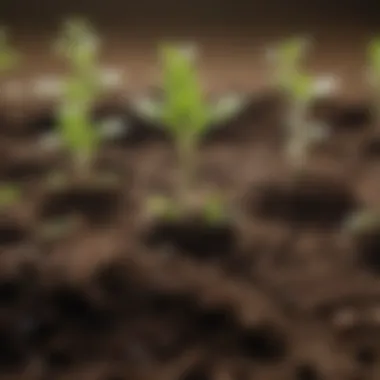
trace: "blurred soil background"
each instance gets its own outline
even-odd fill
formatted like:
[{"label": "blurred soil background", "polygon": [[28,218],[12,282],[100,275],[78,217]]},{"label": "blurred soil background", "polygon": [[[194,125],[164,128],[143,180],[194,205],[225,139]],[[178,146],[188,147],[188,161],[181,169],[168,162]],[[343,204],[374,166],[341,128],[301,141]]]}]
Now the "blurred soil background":
[{"label": "blurred soil background", "polygon": [[51,43],[59,30],[60,24],[66,17],[80,14],[91,20],[105,39],[104,64],[125,69],[129,72],[128,88],[133,89],[151,83],[156,75],[154,66],[158,41],[193,41],[199,43],[202,54],[201,67],[206,86],[217,91],[232,88],[255,89],[264,83],[266,74],[264,57],[265,47],[272,42],[297,34],[306,34],[315,39],[315,46],[310,58],[310,67],[319,71],[337,73],[344,78],[344,92],[356,95],[363,86],[363,66],[365,62],[365,52],[367,41],[378,32],[378,22],[380,15],[380,5],[375,1],[292,1],[272,0],[267,1],[229,0],[201,0],[187,1],[163,0],[158,1],[146,0],[132,1],[110,0],[106,2],[99,0],[66,1],[38,0],[2,0],[0,4],[0,23],[8,26],[16,44],[25,56],[25,61],[13,75],[22,76],[32,73],[44,74],[55,70],[60,65],[51,53]]}]

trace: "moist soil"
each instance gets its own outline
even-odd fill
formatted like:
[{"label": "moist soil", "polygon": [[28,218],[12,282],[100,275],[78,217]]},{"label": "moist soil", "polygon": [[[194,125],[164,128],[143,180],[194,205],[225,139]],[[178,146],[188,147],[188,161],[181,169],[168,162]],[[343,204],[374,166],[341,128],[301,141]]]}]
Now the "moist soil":
[{"label": "moist soil", "polygon": [[0,219],[0,379],[87,380],[228,380],[262,379],[269,380],[362,380],[379,379],[380,372],[380,231],[352,237],[343,227],[349,217],[362,207],[378,207],[380,200],[380,144],[368,103],[328,100],[314,105],[310,116],[329,125],[330,137],[311,150],[301,172],[296,174],[284,159],[284,110],[277,96],[264,94],[253,98],[240,114],[222,125],[215,126],[205,135],[196,158],[198,166],[196,196],[200,198],[210,189],[217,189],[225,197],[230,216],[228,222],[212,227],[200,220],[183,220],[170,223],[151,219],[145,212],[146,198],[156,194],[172,195],[179,172],[173,142],[160,126],[144,122],[127,107],[113,104],[103,106],[95,112],[97,118],[119,116],[128,132],[119,138],[105,142],[88,177],[78,179],[67,155],[41,146],[43,133],[54,129],[52,111],[33,112],[21,121],[8,120],[4,109],[0,129],[2,152],[0,179],[17,183],[24,194],[20,201],[3,209]]}]

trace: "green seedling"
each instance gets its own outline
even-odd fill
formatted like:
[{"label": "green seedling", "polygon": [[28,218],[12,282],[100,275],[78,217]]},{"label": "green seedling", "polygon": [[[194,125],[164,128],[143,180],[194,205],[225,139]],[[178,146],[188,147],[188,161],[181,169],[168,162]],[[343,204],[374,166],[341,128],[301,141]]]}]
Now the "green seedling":
[{"label": "green seedling", "polygon": [[6,72],[12,68],[17,64],[19,58],[17,53],[16,52],[9,44],[8,37],[6,32],[5,29],[0,29],[0,73],[2,73]]},{"label": "green seedling", "polygon": [[374,94],[375,100],[374,111],[378,124],[380,121],[380,37],[376,37],[369,45],[368,51],[369,71],[369,80]]},{"label": "green seedling", "polygon": [[0,184],[0,208],[3,209],[13,205],[18,202],[21,198],[21,191],[20,189],[17,185],[13,184],[7,183],[5,184]]},{"label": "green seedling", "polygon": [[286,147],[286,155],[291,165],[297,170],[303,167],[312,144],[326,137],[326,131],[312,123],[308,120],[309,109],[312,102],[317,96],[325,95],[332,91],[332,83],[331,79],[317,80],[304,70],[303,64],[309,44],[308,40],[301,38],[295,38],[286,41],[270,52],[270,59],[273,66],[273,81],[274,86],[286,95],[289,104],[288,113],[288,118],[286,124],[288,140]]},{"label": "green seedling", "polygon": [[273,66],[273,75],[272,75],[274,87],[278,88],[283,91],[297,93],[297,78],[303,70],[302,69],[306,53],[309,47],[309,41],[304,38],[293,38],[283,42],[269,51],[268,57]]},{"label": "green seedling", "polygon": [[60,57],[66,60],[70,68],[70,72],[63,85],[63,93],[58,109],[58,123],[61,140],[70,152],[77,168],[83,174],[89,171],[94,157],[98,149],[100,141],[99,135],[92,120],[92,111],[94,104],[101,92],[101,77],[97,62],[99,57],[99,40],[89,24],[82,20],[75,19],[66,22],[61,38],[57,41],[56,50]]},{"label": "green seedling", "polygon": [[197,165],[197,149],[202,138],[210,127],[232,116],[242,107],[243,103],[238,97],[221,99],[217,104],[206,101],[200,82],[194,60],[194,55],[191,50],[183,49],[170,45],[165,45],[160,50],[160,55],[162,67],[162,80],[163,96],[161,100],[149,99],[143,99],[136,105],[138,112],[143,116],[152,120],[165,127],[174,140],[179,162],[180,175],[175,202],[170,200],[159,197],[148,203],[153,211],[165,213],[170,217],[186,214],[192,207],[191,194],[195,184]]}]

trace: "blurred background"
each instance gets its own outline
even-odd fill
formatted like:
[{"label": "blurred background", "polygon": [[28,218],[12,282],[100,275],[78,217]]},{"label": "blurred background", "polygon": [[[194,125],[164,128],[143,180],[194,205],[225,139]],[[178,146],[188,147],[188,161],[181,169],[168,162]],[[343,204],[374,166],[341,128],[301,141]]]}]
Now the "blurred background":
[{"label": "blurred background", "polygon": [[356,95],[363,86],[363,67],[365,63],[365,52],[367,41],[379,31],[380,7],[379,1],[326,1],[272,0],[260,1],[238,0],[197,0],[187,1],[165,0],[139,0],[135,1],[121,0],[0,0],[0,22],[9,27],[15,44],[26,57],[25,62],[14,75],[27,75],[53,72],[60,65],[51,54],[51,44],[65,18],[72,15],[84,15],[92,21],[105,40],[104,64],[124,68],[131,72],[128,83],[129,88],[145,86],[155,78],[156,73],[154,67],[157,43],[164,40],[193,41],[199,43],[202,54],[201,69],[206,85],[217,91],[234,87],[251,89],[265,83],[265,64],[264,57],[265,47],[272,42],[297,34],[305,34],[315,38],[315,48],[310,58],[310,67],[319,71],[338,73],[343,77],[345,91]]}]

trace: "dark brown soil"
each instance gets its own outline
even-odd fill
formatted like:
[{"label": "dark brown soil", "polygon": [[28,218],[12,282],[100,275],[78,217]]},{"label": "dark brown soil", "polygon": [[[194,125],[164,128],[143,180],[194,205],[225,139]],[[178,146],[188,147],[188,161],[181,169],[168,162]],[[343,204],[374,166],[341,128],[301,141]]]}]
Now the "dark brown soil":
[{"label": "dark brown soil", "polygon": [[[143,380],[244,380],[248,379],[283,380],[371,380],[380,377],[380,230],[355,238],[344,232],[342,225],[352,213],[364,206],[378,207],[380,202],[379,145],[368,104],[351,104],[330,100],[315,106],[313,115],[331,125],[331,138],[311,152],[302,174],[295,176],[284,159],[281,149],[284,143],[282,108],[276,97],[264,96],[254,101],[228,124],[216,126],[206,135],[199,151],[199,196],[213,185],[223,192],[233,216],[229,222],[213,228],[201,222],[155,223],[145,218],[144,201],[157,192],[172,193],[177,171],[173,142],[161,127],[147,124],[128,109],[110,105],[100,107],[96,114],[98,119],[111,114],[123,117],[129,132],[116,141],[105,142],[91,177],[78,182],[66,168],[69,161],[58,152],[43,153],[38,149],[41,134],[54,128],[51,110],[33,113],[13,129],[12,123],[2,124],[0,144],[5,147],[0,168],[0,179],[19,183],[25,198],[0,215],[0,379]],[[58,186],[50,181],[57,169],[65,181]]]}]

